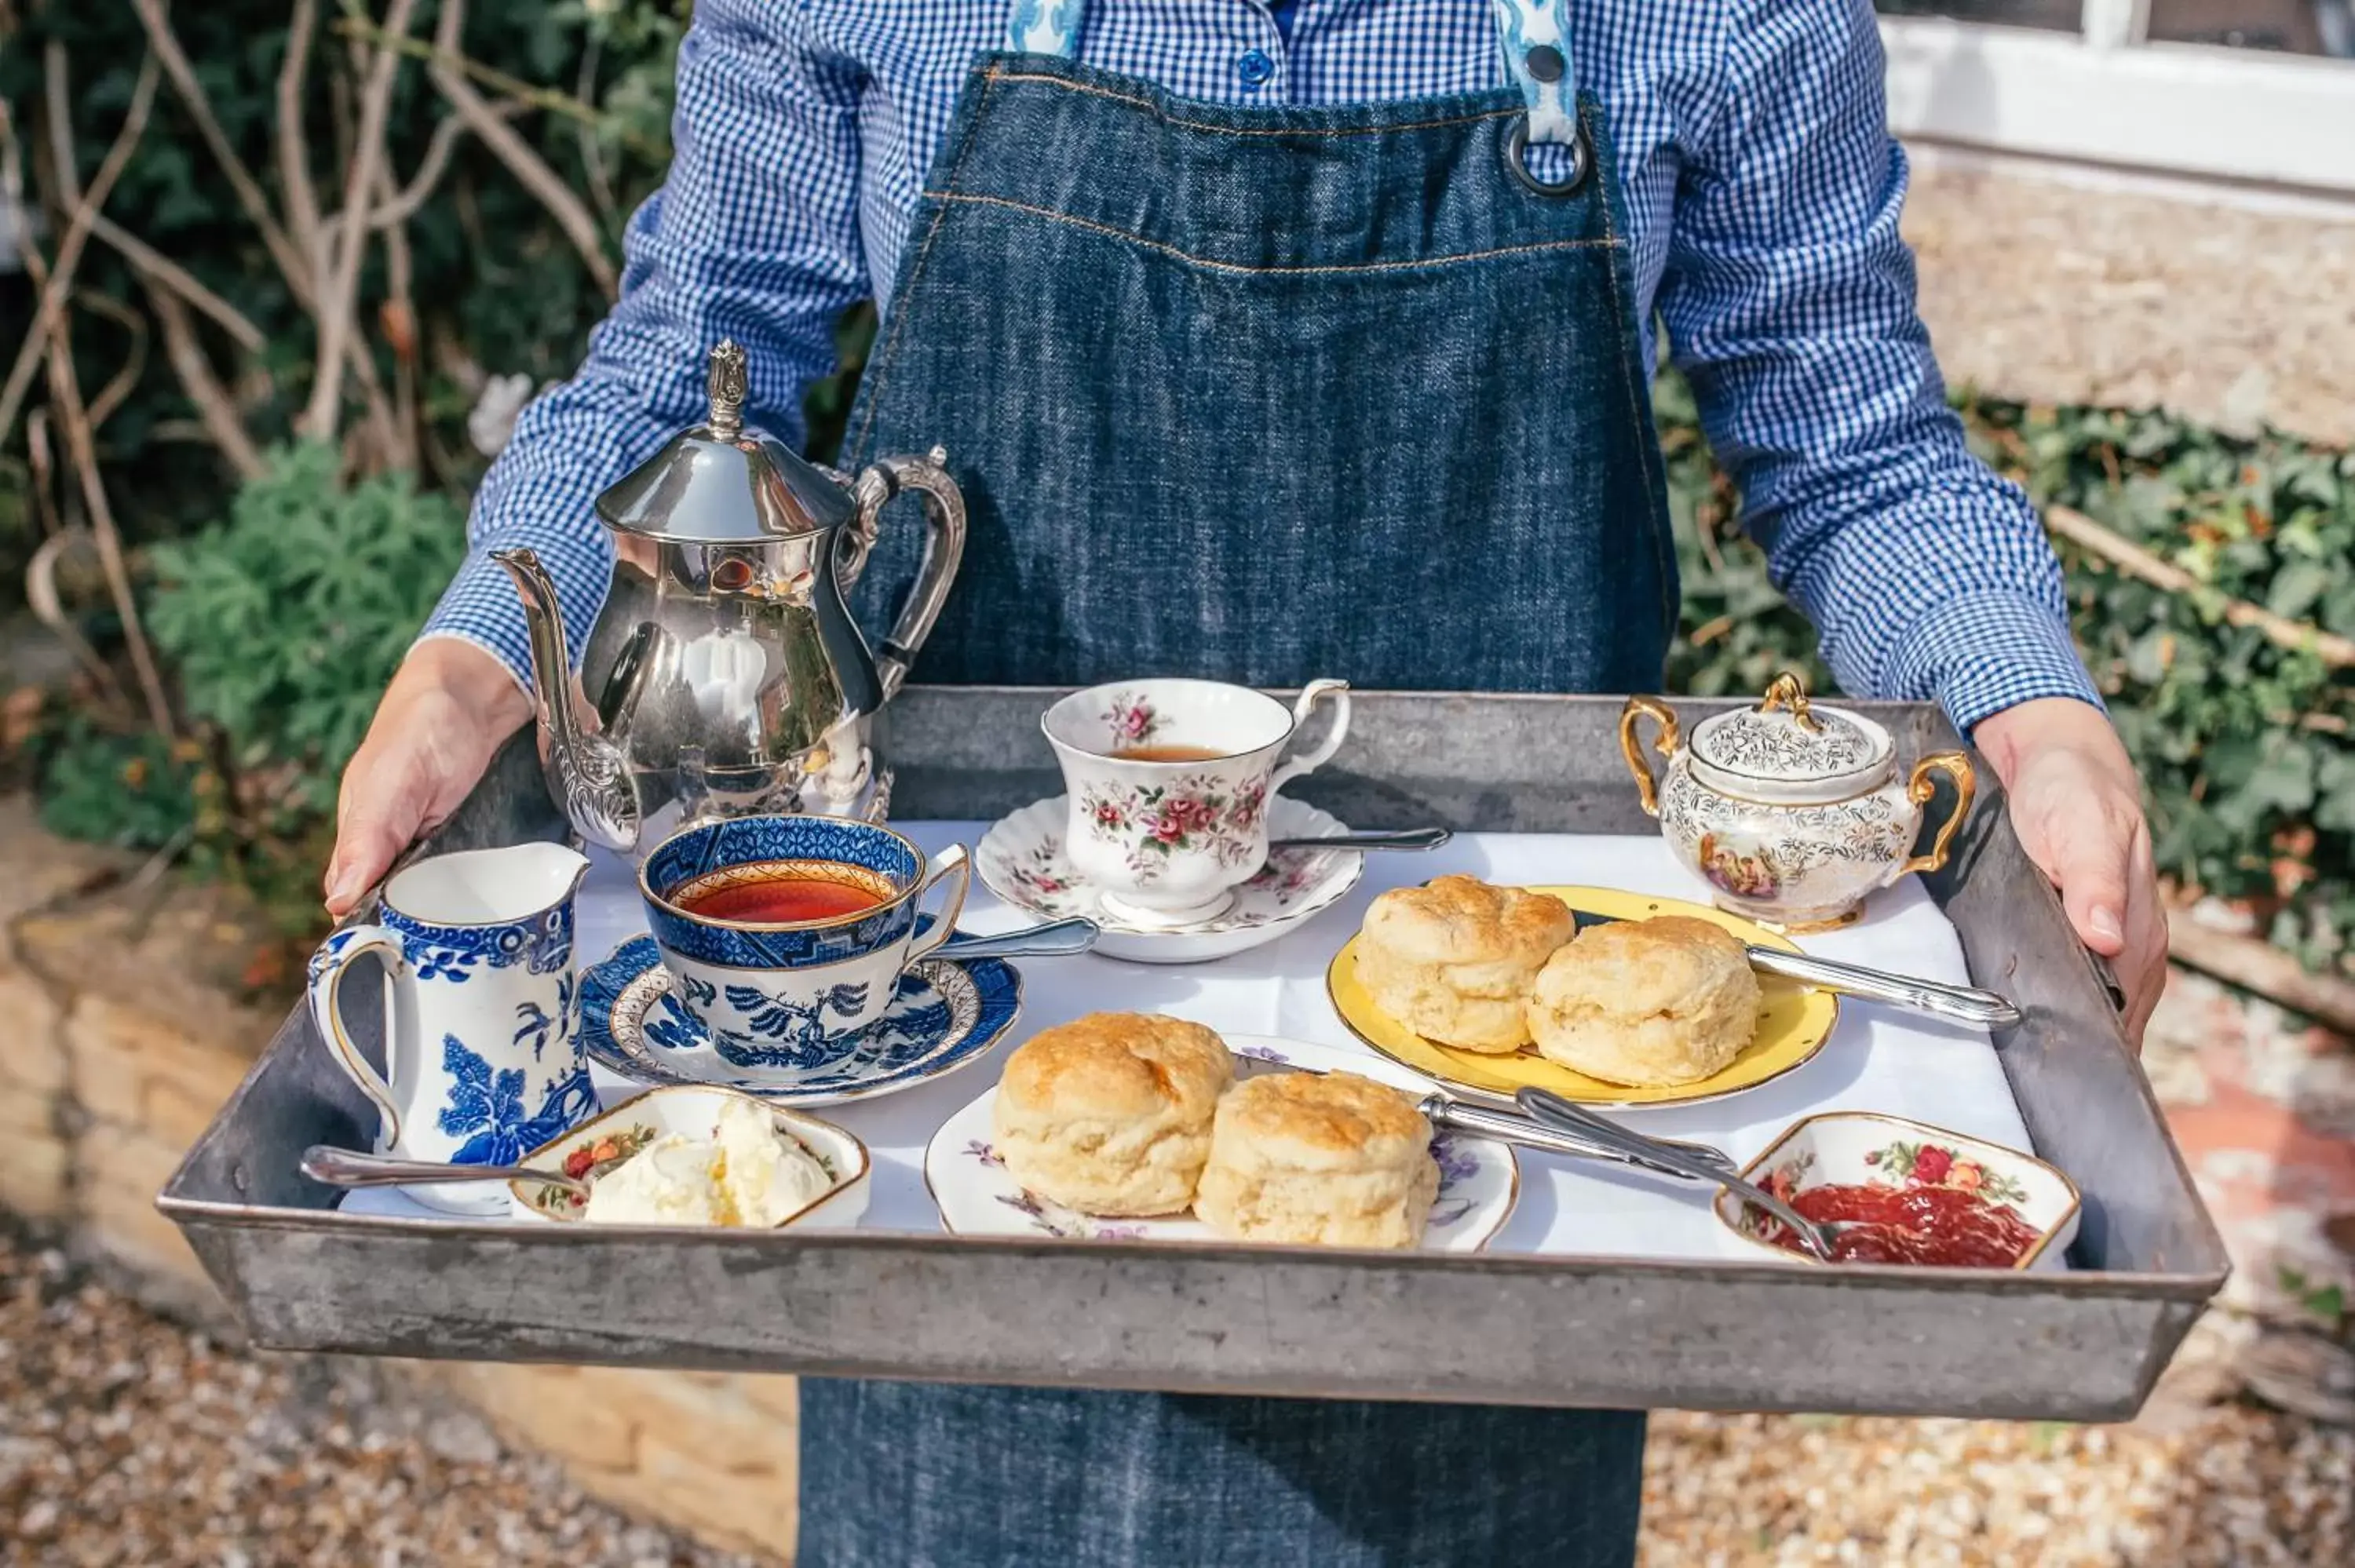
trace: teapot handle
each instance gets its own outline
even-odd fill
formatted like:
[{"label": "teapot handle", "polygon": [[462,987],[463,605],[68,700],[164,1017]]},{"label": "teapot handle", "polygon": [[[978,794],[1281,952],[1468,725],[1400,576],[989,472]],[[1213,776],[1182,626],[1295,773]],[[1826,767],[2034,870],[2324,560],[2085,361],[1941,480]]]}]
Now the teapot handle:
[{"label": "teapot handle", "polygon": [[876,536],[881,507],[905,489],[922,494],[929,530],[916,580],[875,661],[886,700],[897,694],[913,660],[936,622],[960,564],[966,533],[966,511],[960,489],[947,471],[945,448],[936,447],[924,457],[886,456],[863,471],[853,487],[858,512],[848,538],[848,551],[837,564],[837,577],[847,590],[863,569]]},{"label": "teapot handle", "polygon": [[1619,737],[1625,759],[1637,787],[1640,802],[1646,814],[1657,818],[1660,810],[1657,788],[1651,768],[1644,757],[1637,726],[1642,717],[1652,717],[1660,728],[1654,747],[1662,758],[1671,758],[1679,743],[1679,725],[1673,710],[1652,697],[1632,695],[1624,706],[1619,726]]}]

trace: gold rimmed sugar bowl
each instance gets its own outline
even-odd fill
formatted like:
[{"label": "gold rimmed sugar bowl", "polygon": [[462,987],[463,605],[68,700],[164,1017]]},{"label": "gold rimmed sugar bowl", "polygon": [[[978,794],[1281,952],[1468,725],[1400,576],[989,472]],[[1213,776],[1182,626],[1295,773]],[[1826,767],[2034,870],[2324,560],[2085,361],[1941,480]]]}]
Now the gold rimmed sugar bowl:
[{"label": "gold rimmed sugar bowl", "polygon": [[[1718,906],[1787,930],[1821,929],[1856,918],[1867,895],[1908,874],[1943,868],[1975,795],[1976,779],[1970,761],[1959,751],[1925,756],[1902,776],[1888,729],[1855,711],[1811,703],[1799,676],[1785,672],[1774,681],[1757,705],[1718,714],[1699,723],[1685,740],[1674,710],[1650,696],[1631,697],[1621,716],[1619,739],[1645,810],[1658,819],[1664,838],[1677,856],[1709,883]],[[1912,853],[1941,773],[1954,784],[1955,800],[1927,853]],[[1647,717],[1658,726],[1652,746],[1666,765],[1656,779],[1639,729]]]}]

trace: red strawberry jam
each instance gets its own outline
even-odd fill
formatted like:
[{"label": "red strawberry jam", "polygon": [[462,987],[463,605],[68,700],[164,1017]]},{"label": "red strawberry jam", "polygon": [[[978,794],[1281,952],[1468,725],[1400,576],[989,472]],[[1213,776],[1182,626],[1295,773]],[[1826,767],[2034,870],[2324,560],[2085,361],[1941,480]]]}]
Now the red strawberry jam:
[{"label": "red strawberry jam", "polygon": [[[1785,1199],[1806,1219],[1844,1224],[1832,1247],[1835,1261],[1966,1267],[2012,1267],[2035,1245],[2041,1233],[2009,1206],[1992,1203],[1964,1189],[1938,1186],[1822,1185]],[[1762,1239],[1792,1251],[1804,1250],[1786,1226],[1771,1221]]]}]

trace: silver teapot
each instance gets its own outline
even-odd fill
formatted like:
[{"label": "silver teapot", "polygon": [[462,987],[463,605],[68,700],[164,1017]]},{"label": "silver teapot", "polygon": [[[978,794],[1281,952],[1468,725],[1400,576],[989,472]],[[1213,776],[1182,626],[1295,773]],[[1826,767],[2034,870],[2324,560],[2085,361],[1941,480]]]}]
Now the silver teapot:
[{"label": "silver teapot", "polygon": [[[618,580],[637,573],[651,583],[651,610],[625,639],[593,713],[582,712],[552,582],[534,552],[519,546],[493,553],[517,586],[527,621],[549,789],[582,837],[625,853],[654,847],[673,825],[716,817],[807,812],[880,821],[888,808],[890,776],[872,753],[871,718],[899,688],[939,613],[960,561],[965,535],[965,506],[937,448],[928,457],[884,457],[853,480],[809,461],[741,420],[748,376],[742,349],[724,341],[709,356],[709,422],[686,431],[596,500],[596,512],[615,535]],[[871,654],[843,599],[868,560],[883,505],[905,489],[923,497],[929,531],[919,575],[879,655]]]}]

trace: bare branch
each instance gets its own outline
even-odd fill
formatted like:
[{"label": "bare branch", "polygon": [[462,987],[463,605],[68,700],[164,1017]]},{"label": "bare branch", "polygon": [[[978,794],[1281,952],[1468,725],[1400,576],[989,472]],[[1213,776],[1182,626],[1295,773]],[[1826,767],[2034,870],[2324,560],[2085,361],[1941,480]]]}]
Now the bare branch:
[{"label": "bare branch", "polygon": [[310,266],[274,217],[260,184],[241,162],[219,123],[184,50],[167,21],[164,0],[133,0],[152,48],[198,130],[282,272],[298,302],[309,308],[314,299]]},{"label": "bare branch", "polygon": [[[123,618],[123,634],[148,707],[148,720],[172,740],[172,704],[164,700],[163,681],[139,618],[139,599],[132,590],[130,569],[123,561],[123,538],[99,474],[99,444],[90,429],[90,410],[82,407],[82,387],[73,373],[73,343],[63,314],[49,322],[49,350],[41,357],[49,371],[49,411],[66,429],[66,454],[82,482],[82,502],[90,512],[90,534],[99,548],[99,561],[106,569],[106,590],[115,602],[115,614]],[[70,148],[60,146],[57,162],[59,194],[80,208],[88,204],[75,174]],[[41,258],[30,253],[25,262],[38,273]]]},{"label": "bare branch", "polygon": [[101,699],[121,709],[129,710],[129,701],[112,670],[82,635],[67,611],[56,579],[59,558],[76,546],[91,546],[93,542],[87,531],[77,527],[56,532],[37,548],[26,569],[25,590],[28,609],[60,641],[99,690]]},{"label": "bare branch", "polygon": [[[348,222],[335,252],[332,272],[321,295],[319,346],[313,394],[299,428],[314,440],[334,440],[339,421],[345,359],[349,349],[361,259],[368,245],[368,225]],[[368,213],[386,154],[385,128],[400,58],[394,49],[378,48],[363,90],[354,156],[346,175],[342,209],[346,214]],[[396,37],[406,37],[416,0],[390,0],[384,30]]]},{"label": "bare branch", "polygon": [[249,318],[181,267],[102,214],[92,216],[91,235],[119,251],[144,278],[162,285],[221,326],[244,350],[259,355],[267,342],[261,329]]},{"label": "bare branch", "polygon": [[[362,20],[346,18],[336,24],[336,30],[350,37],[389,48],[432,64],[446,66],[478,82],[490,90],[513,99],[533,109],[542,110],[593,126],[600,122],[598,110],[584,99],[523,79],[472,58],[455,48],[456,28],[446,29],[450,42],[427,43],[414,38],[393,38],[382,29]],[[661,147],[649,144],[643,137],[628,136],[632,145],[649,153],[660,153]]]},{"label": "bare branch", "polygon": [[486,147],[498,156],[520,184],[541,203],[571,241],[596,282],[610,301],[618,294],[618,279],[604,251],[602,235],[588,208],[523,137],[494,113],[488,102],[461,71],[446,62],[455,50],[464,9],[460,0],[446,0],[437,37],[437,54],[431,73],[438,89]]},{"label": "bare branch", "polygon": [[2267,640],[2285,649],[2313,652],[2323,663],[2336,669],[2355,668],[2355,640],[2280,616],[2261,607],[2209,589],[2189,573],[2105,527],[2083,514],[2054,504],[2046,508],[2045,520],[2049,529],[2164,592],[2180,595],[2212,595],[2223,620],[2232,625],[2258,630]]},{"label": "bare branch", "polygon": [[[123,126],[84,196],[72,203],[71,217],[61,238],[30,328],[5,386],[0,387],[0,440],[11,430],[33,376],[63,313],[91,229],[91,219],[106,198],[132,154],[152,112],[157,80],[156,61],[152,54],[144,61]],[[44,54],[47,75],[44,90],[53,114],[62,119],[67,112],[67,76],[64,47],[52,41]],[[52,152],[64,172],[61,179],[69,190],[75,185],[70,138],[59,140]],[[28,260],[36,254],[29,236],[21,242]]]},{"label": "bare branch", "polygon": [[[588,176],[590,193],[596,205],[598,216],[609,228],[619,228],[621,222],[618,206],[598,139],[598,127],[591,122],[581,122],[577,124],[577,146]],[[602,38],[592,31],[589,36],[576,79],[576,95],[584,103],[591,103],[602,55]]]},{"label": "bare branch", "polygon": [[316,0],[294,0],[284,57],[276,87],[275,153],[292,242],[307,260],[314,282],[326,272],[329,253],[323,240],[319,209],[310,168],[309,147],[304,134],[304,104],[310,50],[316,29]]},{"label": "bare branch", "polygon": [[160,324],[166,355],[201,423],[203,431],[241,480],[260,477],[266,466],[258,447],[236,413],[234,399],[214,373],[180,298],[156,280],[148,276],[142,280],[151,307]]},{"label": "bare branch", "polygon": [[[383,229],[387,257],[387,293],[379,321],[394,356],[393,444],[388,457],[390,467],[414,471],[417,466],[416,434],[419,428],[416,391],[419,358],[418,321],[414,302],[412,257],[404,225],[396,223]],[[394,195],[391,172],[379,170],[378,186],[389,199]]]},{"label": "bare branch", "polygon": [[[453,114],[438,122],[420,165],[409,184],[369,212],[369,228],[380,232],[408,220],[430,199],[451,164],[455,146],[470,129],[463,119]],[[327,217],[322,222],[323,243],[333,244],[340,237],[343,217],[340,213]],[[510,101],[492,106],[502,119],[511,119],[525,111],[528,106]]]},{"label": "bare branch", "polygon": [[101,429],[134,387],[145,366],[150,329],[144,316],[107,296],[78,288],[74,292],[74,302],[122,326],[133,335],[132,348],[121,368],[90,404],[89,415],[93,429]]}]

